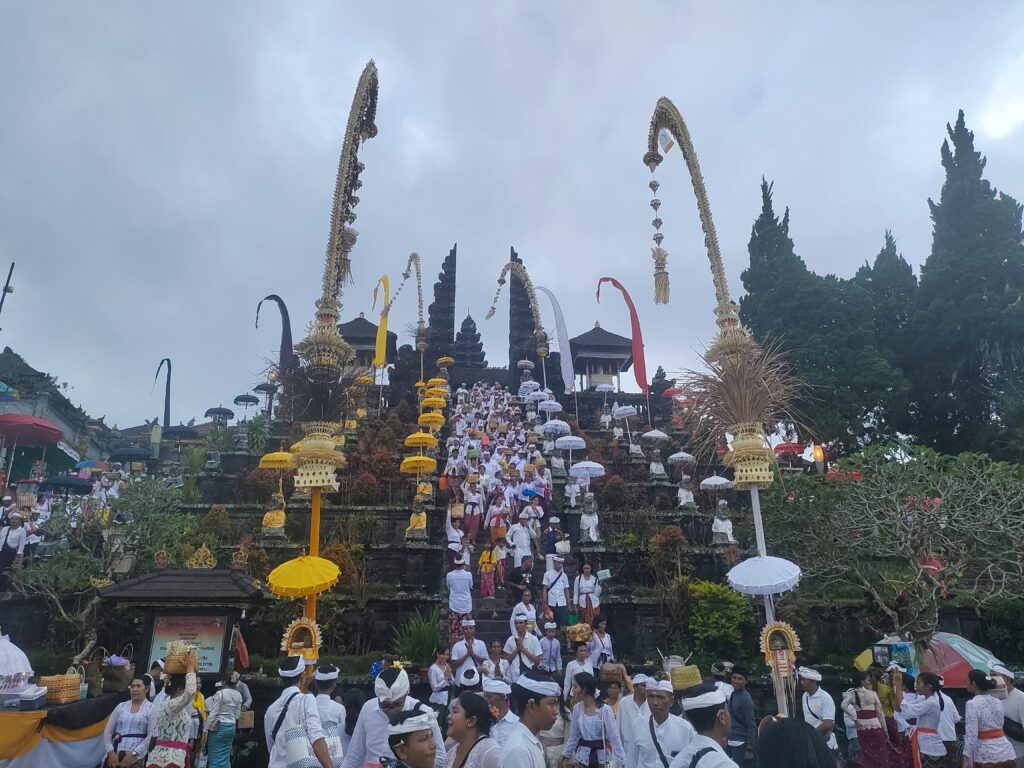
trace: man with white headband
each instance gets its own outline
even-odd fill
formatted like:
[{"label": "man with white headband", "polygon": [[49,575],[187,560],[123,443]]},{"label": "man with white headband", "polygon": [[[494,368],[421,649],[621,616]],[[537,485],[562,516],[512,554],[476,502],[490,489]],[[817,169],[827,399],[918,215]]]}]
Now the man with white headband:
[{"label": "man with white headband", "polygon": [[550,729],[554,724],[558,714],[560,689],[557,683],[542,678],[532,671],[520,676],[513,685],[511,691],[512,703],[520,722],[514,724],[504,744],[501,768],[546,768],[545,751],[538,737],[539,732]]},{"label": "man with white headband", "polygon": [[802,698],[802,709],[804,720],[822,734],[829,749],[835,754],[838,750],[838,744],[834,731],[836,711],[835,703],[832,697],[820,687],[822,676],[818,671],[807,667],[799,667],[797,673],[804,691]]},{"label": "man with white headband", "polygon": [[694,738],[695,732],[690,723],[670,712],[674,700],[671,682],[667,680],[650,680],[645,689],[650,715],[638,717],[634,725],[634,739],[631,749],[626,756],[626,765],[632,768],[669,768],[672,761]]},{"label": "man with white headband", "polygon": [[639,673],[632,678],[632,695],[623,697],[619,704],[618,720],[622,744],[627,756],[635,738],[634,730],[637,719],[642,716],[649,716],[650,712],[646,702],[647,684],[649,680],[647,675]]},{"label": "man with white headband", "polygon": [[393,716],[387,725],[387,739],[389,748],[397,759],[399,768],[434,768],[439,752],[444,764],[444,751],[439,749],[434,732],[437,727],[435,711],[428,710],[423,712],[403,711]]},{"label": "man with white headband", "polygon": [[344,725],[346,718],[346,711],[344,706],[333,699],[332,695],[336,688],[339,671],[335,665],[329,664],[321,664],[316,670],[313,676],[316,693],[316,701],[321,720],[322,727],[325,731],[330,727],[336,727]]},{"label": "man with white headband", "polygon": [[1006,698],[1002,701],[1004,712],[1004,722],[1003,729],[1014,750],[1016,765],[1020,768],[1024,768],[1024,693],[1015,687],[1015,673],[1002,664],[994,664],[990,670],[990,674],[1001,678],[1005,684],[1007,692]]},{"label": "man with white headband", "polygon": [[513,682],[527,669],[532,669],[540,662],[541,650],[539,640],[533,635],[526,631],[527,621],[525,616],[520,615],[513,618],[515,632],[507,639],[503,649],[503,656],[510,664],[510,676]]},{"label": "man with white headband", "polygon": [[682,701],[682,707],[689,722],[697,732],[690,742],[672,761],[670,768],[738,768],[738,764],[727,755],[726,748],[731,728],[731,716],[726,704],[727,698],[713,683],[688,689]]},{"label": "man with white headband", "polygon": [[[358,768],[367,764],[379,764],[380,758],[390,756],[391,750],[388,741],[388,721],[400,712],[413,711],[424,713],[433,711],[409,694],[410,684],[408,674],[402,669],[392,667],[381,672],[374,681],[374,697],[368,700],[362,707],[348,748],[345,753],[341,768]],[[432,727],[435,744],[443,744],[443,739],[435,717]],[[444,768],[446,755],[442,749],[437,749],[435,763],[436,768]]]},{"label": "man with white headband", "polygon": [[483,641],[476,638],[475,633],[476,624],[474,619],[467,619],[462,621],[462,639],[455,643],[451,650],[451,665],[453,672],[459,672],[463,666],[468,665],[476,669],[488,658],[487,648]]},{"label": "man with white headband", "polygon": [[286,742],[297,740],[287,738],[288,731],[303,730],[311,748],[311,753],[323,768],[334,768],[325,739],[316,700],[308,688],[308,670],[313,668],[307,666],[302,656],[289,656],[281,663],[278,672],[285,686],[280,696],[267,710],[264,720],[266,744],[270,754],[268,768],[286,768],[290,760],[290,755],[286,753]]},{"label": "man with white headband", "polygon": [[515,724],[519,722],[519,718],[509,709],[508,697],[512,690],[508,683],[503,680],[495,678],[486,678],[483,683],[483,695],[489,706],[493,709],[495,716],[495,721],[490,730],[490,737],[496,740],[500,745],[504,746]]}]

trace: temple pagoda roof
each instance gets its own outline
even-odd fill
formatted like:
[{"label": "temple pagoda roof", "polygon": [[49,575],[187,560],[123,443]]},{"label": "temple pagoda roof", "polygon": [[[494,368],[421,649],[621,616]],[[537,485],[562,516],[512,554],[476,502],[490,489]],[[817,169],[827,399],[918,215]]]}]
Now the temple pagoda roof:
[{"label": "temple pagoda roof", "polygon": [[260,584],[243,571],[238,570],[197,568],[193,569],[161,569],[98,589],[99,596],[105,600],[142,605],[190,604],[212,606],[249,605],[263,601],[265,594]]},{"label": "temple pagoda roof", "polygon": [[632,351],[632,342],[629,338],[607,331],[596,322],[594,328],[569,340],[575,357],[577,347],[581,350],[592,351],[624,352],[630,355]]},{"label": "temple pagoda roof", "polygon": [[[337,327],[340,334],[353,348],[366,350],[375,348],[378,325],[365,318],[364,314],[360,313],[358,317],[344,323],[339,323]],[[387,333],[386,356],[390,361],[397,355],[397,334],[389,330]]]}]

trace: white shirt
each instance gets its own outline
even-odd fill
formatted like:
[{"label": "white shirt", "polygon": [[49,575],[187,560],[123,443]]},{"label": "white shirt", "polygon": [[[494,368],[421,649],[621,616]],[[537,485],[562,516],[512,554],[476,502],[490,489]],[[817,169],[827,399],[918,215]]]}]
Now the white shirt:
[{"label": "white shirt", "polygon": [[503,753],[501,768],[546,768],[545,753],[539,739],[520,722],[516,722],[507,736],[503,745]]},{"label": "white shirt", "polygon": [[939,736],[942,741],[957,741],[956,724],[960,722],[961,717],[953,701],[947,694],[940,692],[944,705],[941,711],[940,718],[940,723],[938,728]]},{"label": "white shirt", "polygon": [[[1006,718],[1013,720],[1018,723],[1024,724],[1024,693],[1015,687],[1013,690],[1008,691],[1007,698],[1002,702]],[[1015,754],[1018,758],[1024,755],[1024,743],[1009,739],[1014,749]]]},{"label": "white shirt", "polygon": [[446,574],[446,580],[449,592],[448,602],[450,611],[462,614],[468,614],[472,612],[472,598],[473,576],[468,570],[458,568]]},{"label": "white shirt", "polygon": [[[514,682],[521,674],[523,669],[530,669],[534,667],[533,662],[526,656],[518,652],[510,662],[510,676]],[[527,633],[523,639],[523,645],[526,651],[532,654],[539,656],[541,652],[539,640],[534,635]],[[504,653],[509,654],[516,653],[516,643],[517,635],[512,635],[507,640],[503,649]]]},{"label": "white shirt", "polygon": [[[917,727],[938,730],[940,726],[940,712],[939,699],[936,695],[922,696],[918,695],[914,701],[909,701],[908,697],[904,696],[900,710],[905,718],[917,718]],[[920,753],[931,756],[944,756],[946,752],[940,734],[923,732],[918,735]]]},{"label": "white shirt", "polygon": [[705,754],[697,763],[696,768],[738,768],[737,764],[730,759],[718,742],[702,734],[696,734],[690,742],[671,762],[670,768],[689,768],[694,757],[699,752],[710,747],[713,751]]},{"label": "white shirt", "polygon": [[[453,664],[463,658],[469,655],[469,649],[465,639],[457,641],[452,648],[451,657]],[[486,659],[488,655],[487,646],[482,640],[474,638],[473,645],[473,654]],[[475,659],[470,658],[458,666],[459,672],[470,667],[479,669],[479,666]]]},{"label": "white shirt", "polygon": [[833,722],[833,731],[830,731],[826,739],[827,746],[832,750],[836,750],[838,745],[834,730],[837,725],[836,720],[836,706],[831,696],[819,687],[812,696],[805,691],[802,698],[802,709],[805,722],[817,729],[823,721],[829,720]]},{"label": "white shirt", "polygon": [[[293,685],[285,688],[281,695],[267,710],[264,721],[266,744],[270,755],[268,768],[287,768],[288,762],[285,751],[286,733],[290,727],[299,726],[303,727],[310,742],[314,743],[324,737],[318,709],[313,694],[302,694],[299,688]],[[276,739],[272,739],[273,729],[282,710],[291,698],[288,710],[277,733]]]},{"label": "white shirt", "polygon": [[335,701],[328,694],[318,694],[316,697],[316,702],[321,721],[322,728],[325,729],[334,726],[340,727],[344,725],[346,718],[346,711],[343,705]]},{"label": "white shirt", "polygon": [[601,605],[599,599],[602,589],[600,582],[596,577],[592,575],[588,578],[578,575],[574,581],[574,602],[577,606],[581,606],[585,605],[585,597],[589,594],[592,605],[595,609]]},{"label": "white shirt", "polygon": [[543,579],[543,584],[547,589],[547,605],[550,607],[561,607],[569,605],[566,598],[566,590],[570,588],[569,580],[564,570],[550,570],[545,573]]},{"label": "white shirt", "polygon": [[[368,700],[362,707],[348,748],[342,761],[341,768],[358,768],[369,763],[378,764],[380,757],[393,757],[387,738],[388,717],[380,710],[378,698],[374,697]],[[431,726],[435,742],[438,746],[434,761],[435,768],[445,768],[446,756],[443,746],[444,741],[435,720]],[[407,695],[402,711],[414,710],[417,706],[424,711],[428,711],[426,707],[413,697]]]},{"label": "white shirt", "polygon": [[491,738],[498,742],[503,747],[514,729],[514,726],[519,723],[519,719],[510,709],[502,719],[498,720],[491,728],[490,733]]},{"label": "white shirt", "polygon": [[205,731],[209,729],[212,723],[216,721],[226,725],[233,725],[241,714],[243,699],[241,693],[233,688],[222,688],[206,700],[207,710],[207,718],[204,724]]},{"label": "white shirt", "polygon": [[572,659],[566,666],[563,687],[563,697],[567,702],[569,699],[574,677],[581,672],[586,672],[592,675],[594,674],[594,669],[589,659],[585,660],[581,665],[576,659]]},{"label": "white shirt", "polygon": [[[504,659],[499,659],[497,663],[488,658],[480,664],[480,670],[484,676],[496,679],[501,679],[511,684],[510,666],[508,661]],[[493,737],[493,728],[491,734]]]},{"label": "white shirt", "polygon": [[[595,632],[588,643],[588,647],[591,661],[595,664],[600,664],[602,667],[604,663],[614,661],[614,657],[611,634],[605,632],[604,637],[601,637]],[[605,657],[602,662],[601,658],[602,653]]]},{"label": "white shirt", "polygon": [[27,542],[27,535],[24,527],[14,528],[8,526],[0,530],[0,546],[16,549],[16,555],[24,555],[24,548]]},{"label": "white shirt", "polygon": [[560,672],[562,668],[561,647],[561,641],[556,637],[548,637],[545,635],[539,639],[542,651],[539,666],[550,672]]},{"label": "white shirt", "polygon": [[[637,718],[634,727],[634,740],[626,756],[626,766],[633,768],[664,768],[651,734],[650,723],[654,722],[652,714]],[[697,734],[689,722],[675,715],[669,714],[664,722],[660,724],[654,723],[654,732],[666,758],[671,761],[687,746]]]},{"label": "white shirt", "polygon": [[430,703],[442,705],[447,705],[449,700],[449,691],[450,683],[446,678],[443,670],[436,664],[431,665],[428,671],[428,677],[432,693],[429,698]]},{"label": "white shirt", "polygon": [[635,740],[634,730],[638,718],[649,716],[650,712],[646,700],[639,706],[630,694],[621,700],[619,706],[618,718],[621,738],[624,750],[629,754],[630,746]]},{"label": "white shirt", "polygon": [[509,528],[507,535],[507,541],[515,546],[514,550],[517,562],[521,560],[524,556],[531,554],[531,541],[535,534],[531,528],[520,523],[516,523]]}]

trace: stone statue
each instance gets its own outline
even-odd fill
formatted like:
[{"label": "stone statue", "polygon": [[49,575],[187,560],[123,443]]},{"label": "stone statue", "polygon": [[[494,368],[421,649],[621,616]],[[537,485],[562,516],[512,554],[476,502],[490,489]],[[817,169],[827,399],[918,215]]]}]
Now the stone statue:
[{"label": "stone statue", "polygon": [[695,498],[692,489],[691,477],[687,474],[683,474],[679,482],[677,494],[677,508],[692,507],[696,506]]},{"label": "stone statue", "polygon": [[564,487],[564,497],[570,508],[575,509],[577,505],[579,496],[581,489],[579,484],[575,477],[570,476]]},{"label": "stone statue", "polygon": [[650,450],[649,456],[650,460],[649,465],[649,469],[651,480],[656,482],[667,481],[668,477],[661,459],[660,453],[656,447]]},{"label": "stone statue", "polygon": [[279,489],[272,494],[272,499],[270,508],[264,515],[262,523],[262,532],[264,536],[284,537],[284,528],[286,517],[286,505],[283,490],[283,485],[281,480],[279,480]]},{"label": "stone statue", "polygon": [[593,493],[589,492],[584,495],[583,502],[583,510],[580,522],[580,537],[582,542],[597,542],[601,540],[598,528],[599,523],[597,502]]},{"label": "stone statue", "polygon": [[603,429],[607,429],[610,427],[612,418],[611,414],[611,410],[607,403],[604,403],[601,413],[600,420],[600,424]]},{"label": "stone statue", "polygon": [[407,542],[412,541],[427,541],[427,536],[426,525],[427,519],[422,496],[417,493],[412,503],[412,510],[409,521],[409,525],[405,531],[405,538]]},{"label": "stone statue", "polygon": [[712,524],[712,543],[716,545],[733,545],[738,542],[733,536],[733,526],[729,516],[729,506],[727,500],[721,498],[718,502],[715,514],[715,518]]}]

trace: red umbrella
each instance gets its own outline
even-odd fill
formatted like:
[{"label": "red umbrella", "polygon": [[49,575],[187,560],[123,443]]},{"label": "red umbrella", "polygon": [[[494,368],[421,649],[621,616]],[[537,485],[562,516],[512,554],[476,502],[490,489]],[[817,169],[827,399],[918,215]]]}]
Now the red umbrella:
[{"label": "red umbrella", "polygon": [[663,397],[668,398],[679,396],[684,394],[682,390],[672,387],[665,390],[662,394]]},{"label": "red umbrella", "polygon": [[939,631],[931,639],[921,661],[921,670],[932,672],[943,677],[944,688],[966,688],[968,673],[974,668],[988,673],[992,665],[1001,662],[988,650],[980,647],[958,635]]},{"label": "red umbrella", "polygon": [[774,446],[774,451],[776,455],[791,454],[802,454],[806,448],[802,443],[788,442],[784,442]]},{"label": "red umbrella", "polygon": [[58,444],[63,438],[63,433],[59,428],[45,420],[24,414],[11,413],[0,415],[0,436],[10,442],[15,442],[20,445],[29,447]]}]

